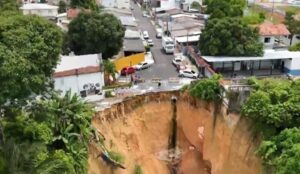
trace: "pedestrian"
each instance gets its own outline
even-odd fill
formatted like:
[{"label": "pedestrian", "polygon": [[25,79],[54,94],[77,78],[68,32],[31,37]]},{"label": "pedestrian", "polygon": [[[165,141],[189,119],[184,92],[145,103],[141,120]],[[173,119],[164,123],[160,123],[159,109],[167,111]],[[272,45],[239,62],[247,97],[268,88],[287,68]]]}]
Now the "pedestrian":
[{"label": "pedestrian", "polygon": [[161,82],[158,82],[158,87],[162,86],[161,85]]}]

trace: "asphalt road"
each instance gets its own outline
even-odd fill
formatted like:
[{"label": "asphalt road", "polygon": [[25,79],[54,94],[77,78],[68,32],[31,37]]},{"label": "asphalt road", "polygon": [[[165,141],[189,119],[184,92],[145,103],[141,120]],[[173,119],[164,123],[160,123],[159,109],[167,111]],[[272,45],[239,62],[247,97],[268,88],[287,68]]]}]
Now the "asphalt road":
[{"label": "asphalt road", "polygon": [[175,57],[172,55],[167,55],[163,52],[162,48],[161,39],[158,39],[155,37],[156,35],[155,27],[151,24],[150,19],[142,16],[142,11],[137,5],[137,4],[132,3],[133,10],[133,14],[136,19],[138,24],[138,28],[142,31],[147,30],[149,34],[149,37],[153,40],[154,44],[154,46],[150,48],[155,62],[150,68],[136,72],[136,74],[140,75],[141,77],[145,79],[160,78],[164,80],[174,77],[178,77],[178,73],[177,73],[175,68],[172,64],[172,59]]}]

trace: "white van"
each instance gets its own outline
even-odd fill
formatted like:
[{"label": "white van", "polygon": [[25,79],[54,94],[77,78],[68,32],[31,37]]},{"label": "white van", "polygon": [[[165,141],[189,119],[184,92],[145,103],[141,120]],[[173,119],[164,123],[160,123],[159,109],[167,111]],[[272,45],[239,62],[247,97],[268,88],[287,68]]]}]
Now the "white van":
[{"label": "white van", "polygon": [[163,32],[161,28],[156,28],[156,38],[162,38],[162,34]]},{"label": "white van", "polygon": [[149,35],[147,31],[144,31],[143,34],[143,38],[145,39],[149,39]]},{"label": "white van", "polygon": [[170,37],[162,37],[162,45],[165,52],[165,53],[169,54],[167,53],[174,53],[175,45],[173,39]]}]

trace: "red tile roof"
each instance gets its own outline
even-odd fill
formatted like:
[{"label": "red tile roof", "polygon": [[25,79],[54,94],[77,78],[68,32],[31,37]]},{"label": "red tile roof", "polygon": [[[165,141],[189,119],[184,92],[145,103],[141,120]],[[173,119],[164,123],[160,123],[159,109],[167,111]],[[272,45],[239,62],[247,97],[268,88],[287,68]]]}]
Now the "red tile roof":
[{"label": "red tile roof", "polygon": [[56,77],[63,77],[76,75],[87,74],[99,72],[101,72],[101,68],[98,66],[87,66],[89,67],[84,67],[76,69],[68,70],[59,72],[55,72],[53,76]]},{"label": "red tile roof", "polygon": [[283,36],[290,35],[290,33],[286,26],[283,24],[276,24],[268,23],[264,23],[259,26],[259,34],[263,36]]}]

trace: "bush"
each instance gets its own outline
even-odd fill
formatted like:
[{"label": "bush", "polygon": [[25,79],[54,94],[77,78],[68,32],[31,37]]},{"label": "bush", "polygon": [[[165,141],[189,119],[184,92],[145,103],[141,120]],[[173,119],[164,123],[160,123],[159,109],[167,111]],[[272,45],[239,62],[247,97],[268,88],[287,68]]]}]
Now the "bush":
[{"label": "bush", "polygon": [[148,46],[145,46],[145,51],[148,52],[150,51],[150,46],[146,45]]},{"label": "bush", "polygon": [[135,172],[133,173],[138,174],[143,174],[143,171],[141,166],[140,165],[136,165],[135,168]]},{"label": "bush", "polygon": [[221,87],[219,83],[221,76],[217,75],[215,75],[211,78],[210,78],[198,81],[194,86],[190,88],[190,94],[195,97],[199,98],[206,101],[217,101],[221,99]]},{"label": "bush", "polygon": [[106,98],[113,97],[114,97],[111,90],[107,90],[109,91],[105,91],[105,96]]},{"label": "bush", "polygon": [[117,152],[111,151],[108,152],[110,158],[117,162],[121,164],[124,164],[125,160],[125,157],[121,154]]}]

